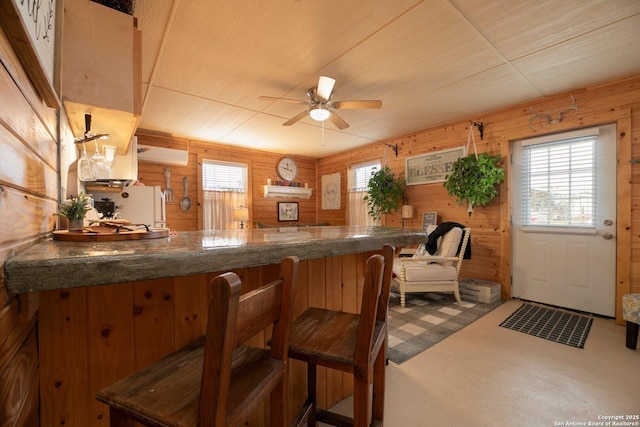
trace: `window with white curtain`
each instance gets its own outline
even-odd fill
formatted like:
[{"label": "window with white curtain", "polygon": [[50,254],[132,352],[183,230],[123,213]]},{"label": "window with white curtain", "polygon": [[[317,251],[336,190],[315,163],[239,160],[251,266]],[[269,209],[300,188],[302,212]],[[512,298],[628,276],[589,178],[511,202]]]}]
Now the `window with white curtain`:
[{"label": "window with white curtain", "polygon": [[248,180],[248,168],[247,164],[209,160],[203,160],[202,167],[203,211],[203,230],[223,230],[240,228],[233,216],[234,209],[247,206]]},{"label": "window with white curtain", "polygon": [[368,204],[363,199],[368,193],[368,183],[372,175],[381,168],[381,163],[379,160],[355,165],[349,168],[348,175],[347,189],[348,197],[348,225],[379,225],[381,221],[372,219],[368,214]]},{"label": "window with white curtain", "polygon": [[532,227],[595,227],[596,189],[596,150],[597,134],[569,139],[538,143],[522,142],[522,177],[521,181],[522,225]]}]

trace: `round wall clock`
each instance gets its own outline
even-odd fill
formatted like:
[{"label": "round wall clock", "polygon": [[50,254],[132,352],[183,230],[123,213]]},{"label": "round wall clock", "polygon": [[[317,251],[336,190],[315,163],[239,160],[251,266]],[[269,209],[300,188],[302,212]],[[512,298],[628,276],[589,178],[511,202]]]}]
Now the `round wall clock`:
[{"label": "round wall clock", "polygon": [[279,162],[277,167],[277,171],[281,178],[286,181],[292,181],[296,177],[298,172],[298,168],[296,163],[293,159],[288,157],[283,157]]}]

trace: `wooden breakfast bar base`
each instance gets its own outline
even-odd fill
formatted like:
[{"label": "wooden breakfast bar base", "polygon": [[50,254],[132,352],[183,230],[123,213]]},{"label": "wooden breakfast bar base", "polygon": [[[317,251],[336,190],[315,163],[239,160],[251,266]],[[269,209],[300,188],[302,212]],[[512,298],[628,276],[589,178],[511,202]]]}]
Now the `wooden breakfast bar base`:
[{"label": "wooden breakfast bar base", "polygon": [[[226,232],[192,232],[146,241],[91,243],[45,241],[22,252],[7,261],[5,269],[7,287],[14,292],[37,292],[39,303],[38,321],[41,410],[41,426],[108,426],[108,408],[94,399],[97,391],[204,334],[206,321],[208,280],[221,272],[233,270],[244,280],[261,284],[279,275],[278,263],[283,256],[296,255],[301,258],[294,313],[294,318],[310,306],[355,312],[359,309],[366,257],[387,243],[400,247],[424,242],[425,234],[418,230],[381,227],[311,227],[295,231],[271,229],[238,230]],[[337,371],[327,370],[318,373],[319,407],[326,408],[352,393],[352,378]],[[291,359],[289,420],[306,399],[306,365]],[[259,410],[249,426],[266,426],[265,410]],[[264,345],[270,334],[267,330],[250,340],[253,345]]]}]

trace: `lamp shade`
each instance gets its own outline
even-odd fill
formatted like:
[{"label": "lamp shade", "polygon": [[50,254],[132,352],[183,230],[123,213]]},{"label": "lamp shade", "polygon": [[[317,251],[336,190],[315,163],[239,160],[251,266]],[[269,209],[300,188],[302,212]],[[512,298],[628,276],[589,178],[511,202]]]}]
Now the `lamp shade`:
[{"label": "lamp shade", "polygon": [[233,216],[235,221],[248,221],[249,219],[249,212],[247,207],[239,207],[241,208],[234,209],[234,211]]},{"label": "lamp shade", "polygon": [[312,119],[316,121],[323,121],[329,118],[329,117],[331,113],[326,109],[324,109],[320,107],[313,109],[309,112],[309,113]]},{"label": "lamp shade", "polygon": [[409,205],[403,205],[402,208],[401,213],[401,217],[404,219],[408,219],[413,218],[413,214],[414,214],[413,210],[413,206]]}]

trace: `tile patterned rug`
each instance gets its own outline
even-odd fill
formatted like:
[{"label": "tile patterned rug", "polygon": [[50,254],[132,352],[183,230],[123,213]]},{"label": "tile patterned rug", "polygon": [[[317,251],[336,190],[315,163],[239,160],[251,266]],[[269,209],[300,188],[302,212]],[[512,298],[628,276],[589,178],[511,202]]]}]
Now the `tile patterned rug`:
[{"label": "tile patterned rug", "polygon": [[407,294],[406,308],[401,308],[399,294],[392,292],[390,297],[389,316],[389,336],[388,359],[397,364],[401,364],[456,332],[488,313],[500,305],[501,301],[489,304],[462,300],[462,305],[457,304],[452,294],[442,293]]}]

